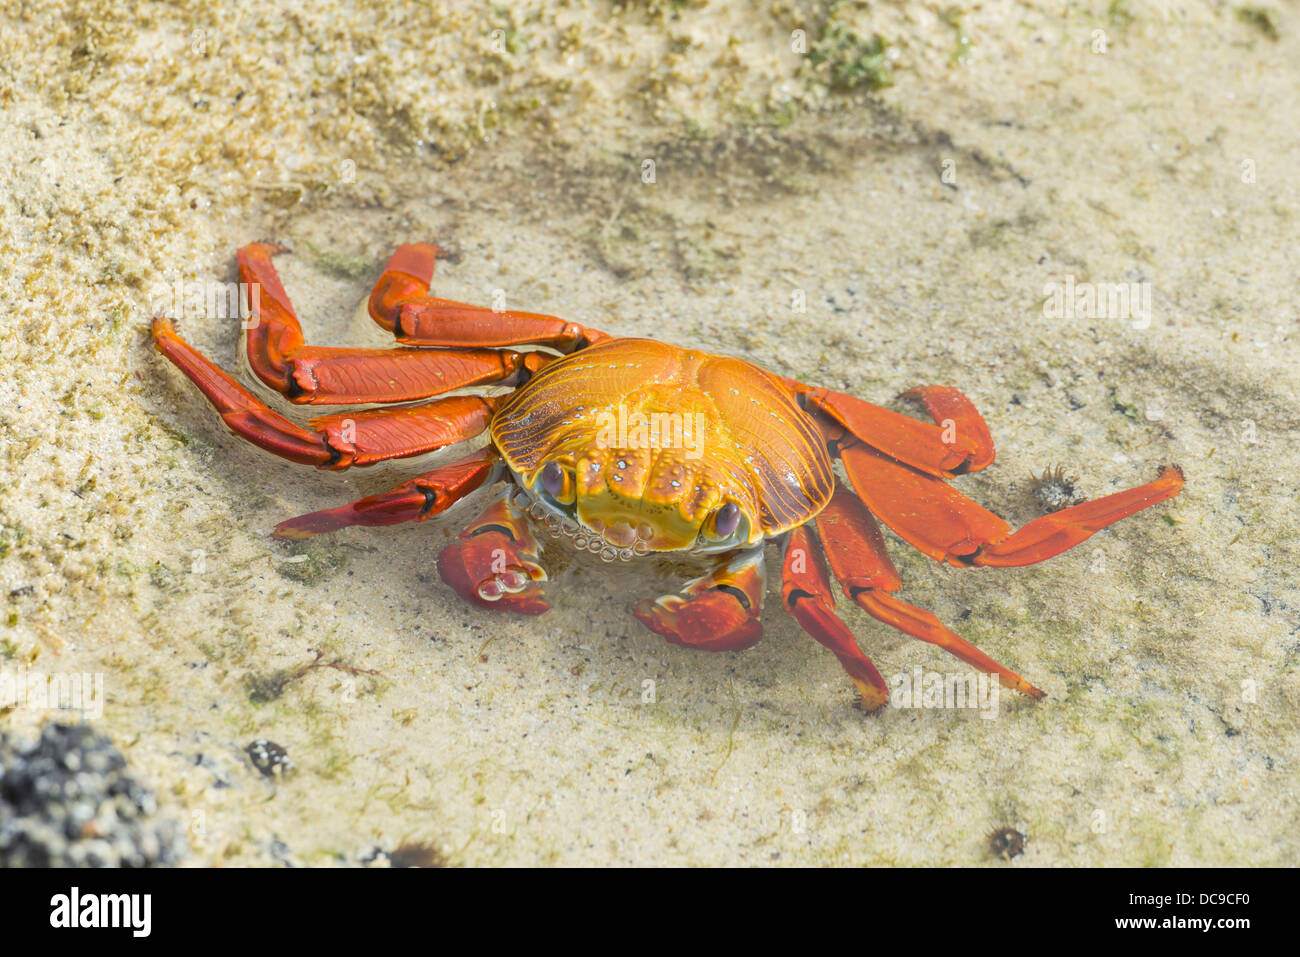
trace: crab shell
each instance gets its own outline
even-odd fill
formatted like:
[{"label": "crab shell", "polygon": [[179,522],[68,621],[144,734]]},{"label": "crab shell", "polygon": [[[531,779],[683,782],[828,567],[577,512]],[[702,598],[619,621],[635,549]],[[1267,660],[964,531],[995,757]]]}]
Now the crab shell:
[{"label": "crab shell", "polygon": [[[614,339],[549,363],[497,411],[490,424],[491,439],[520,484],[536,502],[619,546],[641,541],[649,551],[713,552],[753,545],[806,523],[824,508],[835,491],[831,459],[819,428],[778,378],[744,361],[646,339]],[[564,478],[557,495],[543,487],[542,470],[553,461]],[[738,507],[740,520],[731,533],[717,519],[729,502]]]}]

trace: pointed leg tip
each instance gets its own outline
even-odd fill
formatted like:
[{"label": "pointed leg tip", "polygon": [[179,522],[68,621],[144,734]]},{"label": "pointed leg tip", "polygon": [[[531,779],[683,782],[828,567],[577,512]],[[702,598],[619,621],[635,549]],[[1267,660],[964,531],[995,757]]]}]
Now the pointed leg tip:
[{"label": "pointed leg tip", "polygon": [[291,519],[277,525],[271,532],[271,537],[277,541],[292,542],[304,540],[314,536],[319,533],[295,524],[295,520]]},{"label": "pointed leg tip", "polygon": [[882,711],[888,703],[888,693],[862,683],[855,681],[859,693],[854,706],[865,714],[874,715]]},{"label": "pointed leg tip", "polygon": [[412,277],[425,284],[431,281],[434,271],[436,261],[445,251],[430,242],[404,243],[393,252],[384,271],[402,273]]},{"label": "pointed leg tip", "polygon": [[276,540],[288,542],[298,541],[337,531],[354,523],[347,519],[353,515],[351,503],[342,506],[299,515],[279,523],[271,532],[271,537]]},{"label": "pointed leg tip", "polygon": [[855,702],[855,707],[867,714],[875,714],[881,711],[888,702],[888,691],[881,680],[879,684],[850,676],[858,692],[858,696]]},{"label": "pointed leg tip", "polygon": [[247,252],[260,254],[269,258],[275,255],[289,251],[288,247],[281,243],[268,240],[259,240],[247,244],[238,250],[239,253]]},{"label": "pointed leg tip", "polygon": [[154,343],[157,348],[161,349],[165,340],[178,338],[175,327],[171,319],[165,316],[155,316],[151,324],[151,332]]},{"label": "pointed leg tip", "polygon": [[1039,700],[1047,697],[1046,693],[1019,676],[1012,673],[1002,674],[994,673],[1002,686],[1035,700]]}]

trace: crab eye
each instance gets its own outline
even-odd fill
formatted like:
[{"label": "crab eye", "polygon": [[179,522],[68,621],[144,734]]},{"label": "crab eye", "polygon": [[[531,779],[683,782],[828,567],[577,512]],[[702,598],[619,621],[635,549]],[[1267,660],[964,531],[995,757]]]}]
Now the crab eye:
[{"label": "crab eye", "polygon": [[550,461],[540,471],[540,483],[543,490],[549,497],[559,503],[566,503],[572,500],[574,484],[570,473],[556,461]]},{"label": "crab eye", "polygon": [[541,471],[541,480],[543,488],[553,497],[558,496],[563,489],[564,479],[563,471],[557,462],[551,461]]},{"label": "crab eye", "polygon": [[737,503],[729,502],[715,513],[713,524],[715,538],[724,539],[731,537],[739,528],[741,517],[741,513]]}]

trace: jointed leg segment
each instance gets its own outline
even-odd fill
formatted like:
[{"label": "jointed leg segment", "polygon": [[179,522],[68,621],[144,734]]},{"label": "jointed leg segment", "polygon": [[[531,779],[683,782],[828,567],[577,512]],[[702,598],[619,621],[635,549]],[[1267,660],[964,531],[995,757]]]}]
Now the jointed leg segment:
[{"label": "jointed leg segment", "polygon": [[366,497],[340,506],[302,515],[278,524],[273,534],[277,538],[291,540],[302,539],[352,526],[388,526],[411,521],[422,521],[442,512],[489,481],[497,469],[498,459],[493,449],[485,448],[461,460],[433,469],[399,485],[387,492]]},{"label": "jointed leg segment", "polygon": [[878,711],[888,700],[888,691],[886,683],[870,659],[859,648],[853,634],[833,610],[835,602],[825,561],[815,535],[808,525],[792,530],[786,546],[783,567],[783,602],[785,607],[807,633],[834,653],[861,694],[860,708],[869,712]]},{"label": "jointed leg segment", "polygon": [[862,443],[928,474],[940,477],[949,477],[982,468],[993,460],[994,448],[987,427],[971,402],[955,389],[937,386],[922,387],[903,393],[905,397],[921,399],[939,424],[931,424],[868,402],[851,395],[810,387],[791,380],[786,380],[805,406],[829,426],[828,435],[836,441]]},{"label": "jointed leg segment", "polygon": [[177,335],[169,319],[159,317],[153,326],[157,348],[197,386],[219,413],[226,426],[251,443],[292,461],[333,470],[430,452],[477,435],[485,429],[498,399],[473,396],[455,396],[419,404],[323,416],[312,420],[307,430],[273,411],[230,376]]},{"label": "jointed leg segment", "polygon": [[371,297],[370,312],[377,323],[393,332],[398,341],[406,345],[428,347],[463,346],[500,347],[519,345],[545,346],[566,354],[608,338],[607,334],[549,315],[493,309],[458,302],[428,295],[438,250],[430,244],[419,243],[400,246],[390,260]]},{"label": "jointed leg segment", "polygon": [[[478,348],[465,348],[436,351],[421,349],[359,349],[307,346],[298,320],[270,259],[279,248],[257,242],[238,250],[240,277],[249,295],[249,327],[246,331],[246,349],[250,367],[263,382],[297,404],[353,404],[409,401],[439,395],[455,389],[504,380],[518,370],[522,361],[519,353]],[[386,272],[379,285],[389,278]],[[450,345],[473,345],[465,342]]]},{"label": "jointed leg segment", "polygon": [[890,593],[901,587],[901,580],[885,549],[883,536],[877,523],[862,501],[843,485],[838,485],[832,501],[815,521],[834,575],[841,584],[845,595],[878,620],[923,641],[936,645],[961,660],[986,673],[997,675],[1003,685],[1033,697],[1042,697],[1043,693],[1014,672],[998,663],[944,625],[930,612],[901,601]]},{"label": "jointed leg segment", "polygon": [[942,482],[861,444],[841,448],[841,456],[854,488],[870,510],[901,537],[931,558],[957,566],[1021,566],[1041,562],[1089,538],[1093,533],[1143,509],[1177,495],[1183,484],[1182,472],[1175,466],[1165,467],[1155,481],[1046,515],[1013,532],[1009,524]]}]

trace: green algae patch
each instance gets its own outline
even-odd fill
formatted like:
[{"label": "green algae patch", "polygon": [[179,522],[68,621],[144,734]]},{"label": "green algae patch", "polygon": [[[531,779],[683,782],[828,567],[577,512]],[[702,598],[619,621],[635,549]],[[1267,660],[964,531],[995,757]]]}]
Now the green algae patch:
[{"label": "green algae patch", "polygon": [[954,38],[954,48],[949,58],[950,64],[955,65],[965,64],[968,60],[971,47],[971,40],[964,27],[963,20],[963,12],[959,7],[953,6],[945,9],[941,15],[941,19],[953,30]]},{"label": "green algae patch", "polygon": [[832,89],[840,91],[851,91],[861,89],[872,91],[891,85],[892,80],[886,56],[887,42],[879,33],[864,37],[838,22],[831,21],[809,53],[809,59],[815,68],[824,72]]},{"label": "green algae patch", "polygon": [[328,579],[347,566],[351,557],[345,546],[321,541],[316,538],[294,543],[290,546],[291,557],[276,563],[276,570],[284,577],[303,584],[311,585]]},{"label": "green algae patch", "polygon": [[1262,33],[1272,41],[1278,41],[1280,36],[1274,19],[1274,15],[1270,10],[1260,7],[1249,6],[1236,9],[1236,15],[1238,20],[1253,27]]},{"label": "green algae patch", "polygon": [[356,280],[369,276],[375,269],[375,265],[369,258],[348,256],[335,251],[319,249],[308,241],[306,245],[316,266],[327,274],[341,279]]}]

